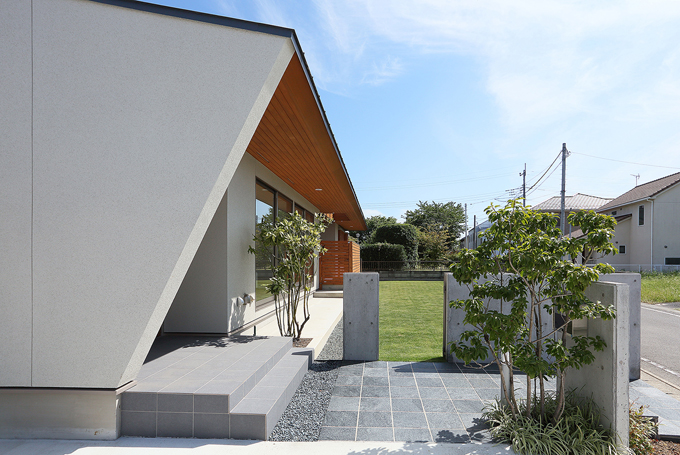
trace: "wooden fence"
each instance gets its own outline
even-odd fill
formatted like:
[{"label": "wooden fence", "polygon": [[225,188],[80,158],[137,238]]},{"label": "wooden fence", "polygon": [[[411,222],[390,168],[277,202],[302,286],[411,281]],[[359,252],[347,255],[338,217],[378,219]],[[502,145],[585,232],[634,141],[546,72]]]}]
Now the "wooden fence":
[{"label": "wooden fence", "polygon": [[321,241],[322,247],[326,248],[327,252],[320,257],[320,282],[321,286],[328,285],[338,286],[343,284],[343,273],[360,273],[360,248],[358,244],[348,241]]}]

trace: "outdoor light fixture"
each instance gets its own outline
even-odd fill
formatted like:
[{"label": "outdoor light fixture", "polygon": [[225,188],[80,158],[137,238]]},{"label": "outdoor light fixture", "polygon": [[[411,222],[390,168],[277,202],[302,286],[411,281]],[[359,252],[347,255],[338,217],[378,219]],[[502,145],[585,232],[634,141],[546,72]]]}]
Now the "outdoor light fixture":
[{"label": "outdoor light fixture", "polygon": [[248,304],[252,303],[253,299],[251,295],[247,293],[245,293],[243,298],[244,304]]},{"label": "outdoor light fixture", "polygon": [[317,188],[314,190],[318,191],[322,191],[322,189],[321,188]]}]

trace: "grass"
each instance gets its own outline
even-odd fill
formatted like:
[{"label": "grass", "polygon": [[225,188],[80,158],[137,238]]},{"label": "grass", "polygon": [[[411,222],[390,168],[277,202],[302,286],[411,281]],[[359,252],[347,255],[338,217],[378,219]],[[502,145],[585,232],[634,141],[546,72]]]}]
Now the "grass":
[{"label": "grass", "polygon": [[643,273],[641,281],[641,300],[646,303],[657,303],[680,302],[680,273],[676,272],[663,274],[657,273]]},{"label": "grass", "polygon": [[392,361],[444,361],[442,356],[443,338],[443,281],[380,281],[380,359]]}]

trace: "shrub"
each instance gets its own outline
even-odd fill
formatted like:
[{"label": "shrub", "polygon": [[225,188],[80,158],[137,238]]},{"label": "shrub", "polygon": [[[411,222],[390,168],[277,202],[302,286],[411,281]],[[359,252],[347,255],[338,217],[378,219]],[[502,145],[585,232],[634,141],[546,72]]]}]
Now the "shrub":
[{"label": "shrub", "polygon": [[629,447],[634,455],[651,455],[654,449],[650,438],[656,434],[656,428],[654,422],[647,417],[643,416],[643,408],[641,405],[638,409],[630,404],[629,413]]},{"label": "shrub", "polygon": [[[401,245],[396,245],[384,243],[378,243],[376,244],[367,244],[361,245],[361,259],[364,264],[363,270],[371,270],[381,268],[384,270],[401,270],[407,259],[404,247]],[[389,262],[389,264],[381,267],[377,264],[369,264],[372,262]]]},{"label": "shrub", "polygon": [[[537,397],[527,417],[526,414],[526,402],[520,403],[518,416],[513,417],[513,413],[507,405],[502,404],[498,401],[486,407],[483,416],[491,427],[490,432],[493,437],[511,444],[514,452],[524,455],[540,454],[545,455],[579,454],[584,455],[609,454],[614,455],[618,453],[613,433],[600,425],[600,412],[592,400],[578,397],[574,392],[565,395],[564,410],[559,420],[553,423],[550,419],[541,418]],[[545,405],[548,413],[554,413],[560,402],[553,392],[546,395]]]},{"label": "shrub", "polygon": [[372,236],[375,243],[386,243],[403,246],[406,254],[407,260],[415,263],[418,259],[418,233],[416,227],[408,224],[395,224],[391,225],[383,225],[377,228]]}]

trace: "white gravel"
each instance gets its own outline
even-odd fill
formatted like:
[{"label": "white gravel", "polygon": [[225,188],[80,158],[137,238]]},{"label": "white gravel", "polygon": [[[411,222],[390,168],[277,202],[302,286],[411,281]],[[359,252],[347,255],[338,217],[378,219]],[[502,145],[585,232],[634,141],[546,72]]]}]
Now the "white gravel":
[{"label": "white gravel", "polygon": [[271,441],[317,441],[322,423],[331,398],[331,394],[338,374],[337,369],[343,356],[342,318],[334,329],[322,351],[314,362],[297,389],[295,394],[273,431],[270,438]]}]

